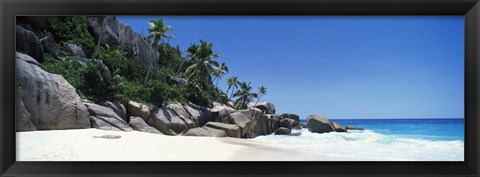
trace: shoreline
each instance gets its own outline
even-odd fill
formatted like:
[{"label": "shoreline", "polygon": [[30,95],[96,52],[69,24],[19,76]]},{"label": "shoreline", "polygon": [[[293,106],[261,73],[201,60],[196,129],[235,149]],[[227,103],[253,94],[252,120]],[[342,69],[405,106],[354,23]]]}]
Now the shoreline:
[{"label": "shoreline", "polygon": [[[73,130],[55,130],[24,132],[17,132],[17,146],[16,153],[17,161],[368,161],[368,159],[360,159],[307,152],[296,149],[290,149],[287,147],[279,147],[274,144],[264,142],[253,139],[244,139],[225,137],[220,138],[216,137],[172,136],[154,134],[135,131],[128,132],[110,131],[95,129],[77,129]],[[118,139],[93,138],[104,135],[119,135],[122,137]]]}]

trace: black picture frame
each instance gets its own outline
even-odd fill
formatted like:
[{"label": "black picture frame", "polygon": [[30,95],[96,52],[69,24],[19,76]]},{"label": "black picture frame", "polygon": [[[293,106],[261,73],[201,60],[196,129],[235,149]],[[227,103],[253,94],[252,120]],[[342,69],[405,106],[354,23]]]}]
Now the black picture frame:
[{"label": "black picture frame", "polygon": [[[102,1],[88,0],[0,0],[1,20],[0,51],[1,57],[0,64],[1,72],[0,83],[1,87],[0,99],[0,140],[0,172],[1,176],[424,176],[455,176],[470,177],[479,176],[479,127],[479,88],[480,30],[480,7],[479,0],[174,0],[106,0]],[[464,15],[465,19],[465,162],[460,162],[15,162],[15,155],[15,61],[15,19],[16,15]]]}]

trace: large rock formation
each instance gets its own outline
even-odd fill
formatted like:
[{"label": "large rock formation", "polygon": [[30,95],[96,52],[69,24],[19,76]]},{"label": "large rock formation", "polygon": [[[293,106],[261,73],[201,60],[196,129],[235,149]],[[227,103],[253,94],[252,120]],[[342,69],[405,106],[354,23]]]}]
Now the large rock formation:
[{"label": "large rock formation", "polygon": [[275,131],[275,135],[287,135],[291,134],[291,130],[289,128],[283,127],[281,127],[276,130]]},{"label": "large rock formation", "polygon": [[132,116],[141,117],[146,122],[148,122],[149,119],[151,114],[151,110],[150,106],[139,103],[133,101],[129,101],[127,105],[127,111],[128,115],[126,116]]},{"label": "large rock formation", "polygon": [[185,132],[185,136],[200,136],[217,137],[226,137],[227,135],[225,132],[225,131],[212,128],[208,127],[198,127],[196,128],[190,129],[186,134]]},{"label": "large rock formation", "polygon": [[109,124],[110,126],[107,126],[107,131],[111,126],[115,127],[116,128],[123,131],[132,131],[127,122],[124,120],[116,113],[111,108],[95,104],[89,103],[84,103],[86,106],[91,116],[91,121],[95,121],[93,128],[106,129],[100,125],[107,125],[105,123]]},{"label": "large rock formation", "polygon": [[316,133],[320,133],[333,132],[334,130],[334,128],[329,120],[317,114],[313,114],[315,115],[309,115],[307,118],[307,122],[309,131]]},{"label": "large rock formation", "polygon": [[291,129],[296,126],[299,125],[299,122],[296,121],[292,119],[288,118],[284,118],[280,120],[280,125],[281,127],[285,127]]},{"label": "large rock formation", "polygon": [[284,113],[280,115],[282,116],[281,117],[285,118],[289,118],[294,120],[298,122],[300,122],[300,117],[298,115],[289,113]]},{"label": "large rock formation", "polygon": [[212,118],[215,122],[219,122],[228,123],[228,122],[227,118],[229,114],[235,112],[236,110],[228,106],[215,102],[213,103],[213,107],[214,108],[210,109]]},{"label": "large rock formation", "polygon": [[[55,59],[59,59],[57,50],[55,41],[52,34],[48,32],[46,36],[39,40],[40,44],[41,43],[44,53],[50,53]],[[84,55],[83,57],[85,57]]]},{"label": "large rock formation", "polygon": [[260,109],[264,114],[275,114],[275,106],[271,103],[267,102],[263,102],[261,103],[256,103],[258,104],[253,103],[249,103],[249,107],[252,107]]},{"label": "large rock formation", "polygon": [[122,119],[126,122],[129,122],[129,120],[126,114],[126,110],[125,106],[121,103],[117,101],[103,101],[98,103],[100,104],[98,105],[106,106],[104,107],[109,107],[111,109]]},{"label": "large rock formation", "polygon": [[255,129],[255,119],[240,112],[235,112],[230,114],[229,113],[228,119],[230,124],[234,124],[240,127],[241,132],[242,136],[240,137],[251,137],[255,132],[254,127]]},{"label": "large rock formation", "polygon": [[32,32],[25,29],[20,26],[16,25],[16,51],[26,54],[30,56],[36,60],[40,62],[43,62],[44,58],[43,54],[44,54],[41,43],[40,42],[37,36]]},{"label": "large rock formation", "polygon": [[[90,128],[89,115],[87,109],[76,92],[75,88],[66,81],[62,76],[46,72],[36,65],[36,61],[28,55],[21,54],[17,52],[16,55],[16,72],[18,87],[19,85],[17,92],[22,92],[21,98],[25,109],[30,115],[30,119],[37,130],[75,129],[78,128]],[[23,127],[16,127],[20,130],[31,130],[31,123],[29,126]],[[19,109],[22,110],[21,106]]]},{"label": "large rock formation", "polygon": [[[182,103],[178,103],[174,104],[170,104],[166,107],[174,111],[177,115],[178,116],[184,119],[189,125],[189,127],[199,127],[203,126],[208,122],[214,121],[214,119],[212,118],[210,110],[206,107],[199,106],[191,103],[181,104]],[[192,122],[193,124],[190,123]]]},{"label": "large rock formation", "polygon": [[159,107],[152,111],[152,114],[150,118],[147,122],[149,125],[155,128],[160,131],[164,134],[169,135],[178,135],[186,133],[191,127],[188,127],[188,126],[184,119],[183,119],[179,117],[171,110],[166,107]]},{"label": "large rock formation", "polygon": [[337,132],[347,132],[347,129],[343,126],[340,124],[335,122],[331,122],[333,127],[336,133]]},{"label": "large rock formation", "polygon": [[142,118],[138,117],[130,117],[130,119],[129,126],[135,130],[143,132],[153,133],[158,134],[162,134],[161,132],[154,128],[148,125]]},{"label": "large rock formation", "polygon": [[205,127],[208,127],[221,130],[224,130],[227,136],[232,137],[239,138],[241,137],[241,133],[240,129],[237,125],[221,123],[219,122],[210,122],[206,124]]},{"label": "large rock formation", "polygon": [[[107,16],[105,17],[88,17],[88,22],[89,30],[92,32],[95,39],[97,42],[101,37],[101,45],[103,46],[107,45],[112,47],[117,46],[121,46],[121,50],[125,51],[127,56],[128,57],[138,61],[144,65],[148,67],[158,67],[159,52],[151,47],[150,43],[143,37],[139,34],[134,32],[130,26],[121,23],[113,16]],[[105,18],[104,22],[104,29],[102,26],[103,18]]]}]

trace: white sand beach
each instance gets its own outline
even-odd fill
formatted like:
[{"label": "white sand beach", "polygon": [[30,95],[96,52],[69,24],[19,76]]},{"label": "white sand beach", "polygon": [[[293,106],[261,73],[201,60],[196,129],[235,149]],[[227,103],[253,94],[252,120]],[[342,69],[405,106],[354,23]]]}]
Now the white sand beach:
[{"label": "white sand beach", "polygon": [[[337,161],[354,160],[356,159],[338,157],[299,151],[299,149],[293,149],[263,142],[253,139],[222,138],[208,137],[172,136],[161,135],[134,131],[130,132],[110,131],[95,129],[79,129],[75,130],[59,130],[43,131],[17,132],[17,142],[16,153],[17,161]],[[117,139],[94,138],[103,135],[119,135],[122,137]]]}]

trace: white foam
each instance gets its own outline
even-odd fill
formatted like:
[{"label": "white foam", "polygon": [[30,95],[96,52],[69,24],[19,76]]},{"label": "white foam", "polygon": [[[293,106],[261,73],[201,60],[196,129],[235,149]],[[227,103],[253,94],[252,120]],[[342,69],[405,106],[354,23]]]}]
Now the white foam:
[{"label": "white foam", "polygon": [[254,139],[257,140],[288,147],[299,151],[320,154],[325,154],[346,157],[351,157],[356,159],[369,160],[421,161],[464,161],[464,142],[459,140],[455,141],[435,141],[411,138],[404,138],[376,133],[368,130],[364,131],[350,131],[347,133],[341,133],[337,132],[320,134],[318,133],[312,133],[305,129],[300,130],[295,130],[292,132],[301,132],[301,136],[288,136],[276,135],[260,136]]}]

